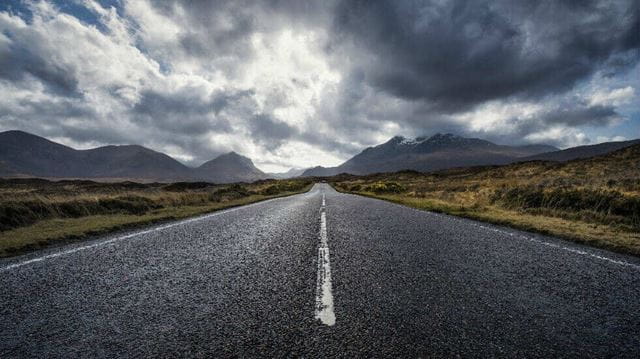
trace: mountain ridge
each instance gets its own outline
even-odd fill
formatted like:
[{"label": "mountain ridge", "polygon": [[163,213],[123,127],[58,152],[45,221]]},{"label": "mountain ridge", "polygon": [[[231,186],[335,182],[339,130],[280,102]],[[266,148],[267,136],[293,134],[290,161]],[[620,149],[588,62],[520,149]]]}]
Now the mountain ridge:
[{"label": "mountain ridge", "polygon": [[112,179],[127,179],[164,182],[187,181],[206,181],[218,183],[245,182],[268,178],[268,176],[257,168],[250,159],[233,152],[223,154],[197,167],[188,167],[166,154],[138,145],[109,145],[90,149],[78,150],[36,135],[17,130],[0,132],[0,176],[29,176],[51,178],[82,178],[99,180]]},{"label": "mountain ridge", "polygon": [[640,139],[575,147],[562,150],[546,145],[507,146],[476,138],[466,138],[451,134],[438,133],[430,137],[409,138],[401,136],[395,136],[380,145],[368,147],[337,167],[318,166],[306,169],[292,169],[283,173],[265,173],[256,167],[251,159],[232,151],[221,155],[196,167],[186,166],[168,155],[139,145],[110,145],[89,149],[79,150],[24,131],[12,130],[0,133],[0,177],[32,177],[76,179],[89,179],[101,181],[128,180],[147,182],[205,181],[217,183],[250,182],[263,179],[317,176],[322,177],[345,173],[358,175],[406,170],[429,172],[461,167],[488,165],[502,165],[511,163],[540,160],[561,162],[605,154],[631,145],[640,143]]},{"label": "mountain ridge", "polygon": [[316,167],[306,171],[302,176],[329,176],[341,173],[349,173],[359,175],[381,172],[393,172],[403,170],[413,170],[425,172],[457,167],[507,164],[517,158],[557,150],[555,147],[546,145],[536,145],[514,146],[499,145],[489,141],[477,138],[467,138],[448,133],[444,134],[438,133],[430,137],[423,136],[413,139],[400,136],[395,136],[386,142],[379,145],[367,148],[337,167]]},{"label": "mountain ridge", "polygon": [[283,179],[294,178],[299,176],[303,174],[308,168],[296,168],[294,167],[285,172],[277,172],[267,173],[268,176],[275,179]]},{"label": "mountain ridge", "polygon": [[636,140],[606,142],[598,144],[578,146],[562,150],[535,155],[526,157],[521,159],[523,161],[531,161],[536,160],[551,161],[564,162],[572,160],[581,159],[602,155],[622,149],[636,144],[640,144],[640,139],[634,139]]},{"label": "mountain ridge", "polygon": [[240,155],[233,151],[231,151],[206,162],[194,169],[196,177],[203,180],[214,178],[216,179],[214,182],[228,183],[233,182],[251,182],[260,179],[264,179],[268,177],[266,174],[254,166],[252,160],[247,157]]}]

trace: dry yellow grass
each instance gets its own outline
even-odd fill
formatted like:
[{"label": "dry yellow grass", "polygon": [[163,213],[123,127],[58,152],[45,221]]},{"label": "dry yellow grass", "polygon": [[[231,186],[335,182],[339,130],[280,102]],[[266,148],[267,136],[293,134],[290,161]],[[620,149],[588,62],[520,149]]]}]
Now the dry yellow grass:
[{"label": "dry yellow grass", "polygon": [[[167,190],[167,185],[120,186],[111,184],[84,184],[76,182],[68,185],[51,183],[16,185],[15,181],[0,186],[0,214],[6,223],[10,221],[18,209],[33,218],[24,224],[14,223],[11,228],[0,231],[0,257],[12,256],[47,246],[80,240],[91,236],[163,221],[180,219],[273,198],[305,192],[311,188],[312,183],[303,181],[264,181],[253,184],[240,186],[212,186],[201,189]],[[130,201],[117,202],[124,198]]]},{"label": "dry yellow grass", "polygon": [[575,220],[570,220],[556,217],[533,215],[517,211],[501,209],[495,206],[463,206],[439,200],[433,200],[395,195],[380,195],[373,193],[359,193],[373,198],[377,198],[419,209],[445,213],[453,215],[511,227],[515,228],[559,237],[585,244],[629,254],[640,255],[640,232],[633,232],[622,230],[618,227]]},{"label": "dry yellow grass", "polygon": [[552,235],[595,246],[640,256],[640,144],[603,156],[563,163],[539,162],[518,163],[510,165],[457,169],[429,174],[408,171],[389,174],[381,174],[366,176],[336,176],[330,180],[336,189],[386,200],[420,209],[440,212]]}]

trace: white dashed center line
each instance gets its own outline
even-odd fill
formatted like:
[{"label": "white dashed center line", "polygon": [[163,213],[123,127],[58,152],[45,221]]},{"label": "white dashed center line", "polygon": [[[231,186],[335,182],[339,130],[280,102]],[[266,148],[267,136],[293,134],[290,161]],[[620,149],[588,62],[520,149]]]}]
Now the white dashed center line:
[{"label": "white dashed center line", "polygon": [[327,228],[326,219],[325,196],[323,193],[322,198],[320,236],[320,244],[318,250],[318,271],[316,293],[315,318],[319,320],[324,324],[332,327],[335,323],[335,317],[333,300],[330,261],[329,249],[327,241]]}]

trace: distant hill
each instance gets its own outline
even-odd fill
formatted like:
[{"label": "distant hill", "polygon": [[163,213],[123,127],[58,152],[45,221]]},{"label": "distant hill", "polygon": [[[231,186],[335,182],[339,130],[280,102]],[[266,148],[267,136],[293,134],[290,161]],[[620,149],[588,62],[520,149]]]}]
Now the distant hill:
[{"label": "distant hill", "polygon": [[310,176],[324,177],[331,176],[335,175],[340,173],[338,169],[338,167],[330,167],[316,166],[305,170],[301,176],[305,177]]},{"label": "distant hill", "polygon": [[602,155],[628,147],[636,144],[640,144],[640,139],[635,140],[615,142],[609,142],[593,145],[580,146],[551,152],[543,153],[518,159],[521,161],[525,161],[538,160],[563,162],[578,159],[582,159]]},{"label": "distant hill", "polygon": [[214,159],[206,162],[194,170],[195,175],[198,179],[220,183],[243,182],[252,182],[261,179],[267,178],[266,174],[254,166],[253,162],[248,158],[233,152],[221,155]]},{"label": "distant hill", "polygon": [[9,174],[38,176],[42,177],[46,176],[59,177],[68,175],[71,176],[77,176],[82,170],[82,165],[80,152],[68,147],[48,140],[44,138],[20,131],[7,131],[0,133],[0,160],[5,166],[6,170]]},{"label": "distant hill", "polygon": [[190,168],[182,164],[165,154],[153,151],[144,147],[135,145],[126,145],[124,146],[106,146],[84,151],[80,151],[85,160],[83,164],[85,169],[80,175],[83,177],[102,178],[111,177],[121,178],[144,179],[150,179],[156,181],[165,181],[190,180]]},{"label": "distant hill", "polygon": [[56,178],[82,178],[98,180],[119,179],[126,179],[138,181],[157,181],[162,182],[185,181],[206,181],[220,183],[251,181],[266,178],[265,174],[254,166],[251,160],[232,152],[218,157],[196,168],[186,166],[167,155],[138,145],[107,146],[86,150],[77,150],[22,131],[7,131],[0,133],[0,176],[13,176]]},{"label": "distant hill", "polygon": [[274,173],[266,173],[269,178],[279,179],[283,179],[294,178],[299,176],[303,174],[307,169],[305,168],[292,168],[286,172]]},{"label": "distant hill", "polygon": [[485,140],[474,138],[466,138],[450,134],[437,134],[429,138],[421,137],[410,139],[400,136],[394,137],[384,144],[368,148],[339,166],[327,168],[323,167],[315,167],[304,172],[303,176],[330,176],[342,173],[347,173],[359,175],[381,172],[393,172],[403,170],[414,170],[424,172],[440,170],[450,168],[483,165],[497,165],[510,163],[519,158],[552,151],[559,150],[553,146],[543,145],[512,146],[499,145]]}]

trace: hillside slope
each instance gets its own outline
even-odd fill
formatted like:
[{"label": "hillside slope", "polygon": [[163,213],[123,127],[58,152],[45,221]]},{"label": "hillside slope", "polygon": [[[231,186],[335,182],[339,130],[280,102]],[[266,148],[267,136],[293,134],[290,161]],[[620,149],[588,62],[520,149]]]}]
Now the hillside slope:
[{"label": "hillside slope", "polygon": [[607,142],[599,144],[574,147],[563,150],[548,152],[526,157],[519,159],[521,161],[537,160],[550,161],[570,161],[570,160],[586,158],[602,155],[636,144],[640,144],[640,139],[635,140],[615,142]]},{"label": "hillside slope", "polygon": [[304,176],[329,176],[341,173],[347,173],[359,175],[382,172],[393,172],[401,170],[414,170],[422,172],[435,171],[450,168],[483,165],[494,165],[510,163],[519,158],[541,153],[559,150],[555,147],[544,145],[510,146],[498,145],[489,141],[475,138],[465,138],[450,134],[437,134],[429,138],[421,137],[413,139],[397,136],[382,144],[374,147],[369,147],[339,166],[330,168],[318,167],[305,171]]},{"label": "hillside slope", "polygon": [[218,183],[245,182],[267,178],[265,174],[254,166],[251,160],[235,153],[224,154],[196,168],[188,167],[167,155],[138,145],[105,146],[86,150],[78,150],[62,145],[41,137],[21,131],[8,131],[0,133],[0,176],[9,177],[71,178],[101,180],[129,180],[147,182],[206,181]]},{"label": "hillside slope", "polygon": [[218,183],[241,182],[252,182],[261,179],[265,179],[269,176],[257,168],[249,158],[240,155],[234,152],[225,154],[221,155],[214,159],[206,162],[194,170],[194,176],[199,179],[212,181]]}]

